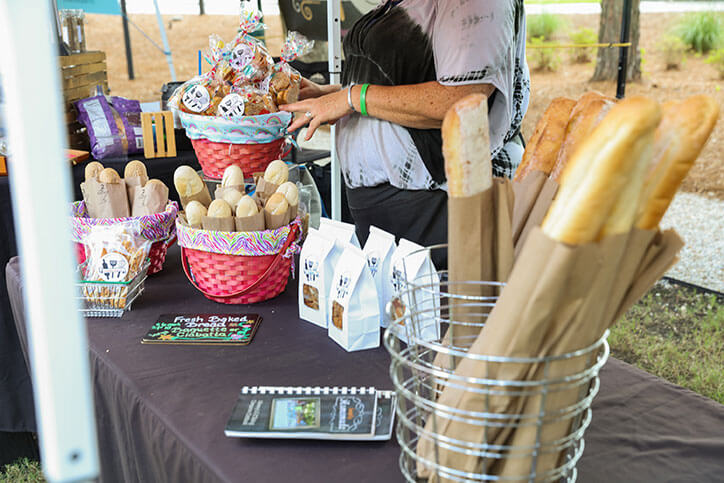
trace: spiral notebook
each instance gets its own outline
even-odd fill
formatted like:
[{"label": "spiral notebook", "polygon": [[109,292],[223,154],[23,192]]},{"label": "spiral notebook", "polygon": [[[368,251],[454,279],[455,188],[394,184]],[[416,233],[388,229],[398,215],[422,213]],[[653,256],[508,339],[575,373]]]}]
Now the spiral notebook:
[{"label": "spiral notebook", "polygon": [[397,397],[392,391],[379,391],[372,387],[313,387],[243,386],[224,433],[229,437],[343,440],[388,440],[391,436]]}]

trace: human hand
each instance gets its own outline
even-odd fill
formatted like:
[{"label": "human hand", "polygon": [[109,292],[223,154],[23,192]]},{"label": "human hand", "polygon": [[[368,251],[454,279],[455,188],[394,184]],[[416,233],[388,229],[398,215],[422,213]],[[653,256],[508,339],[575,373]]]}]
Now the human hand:
[{"label": "human hand", "polygon": [[347,97],[346,90],[342,90],[311,99],[306,99],[295,103],[279,106],[279,110],[301,114],[295,119],[287,129],[288,132],[293,132],[305,125],[309,126],[304,140],[309,140],[319,126],[323,123],[333,124],[342,117],[353,112],[347,103]]},{"label": "human hand", "polygon": [[312,98],[316,98],[326,94],[325,88],[326,86],[321,85],[302,77],[300,89],[299,94],[299,100],[303,100]]}]

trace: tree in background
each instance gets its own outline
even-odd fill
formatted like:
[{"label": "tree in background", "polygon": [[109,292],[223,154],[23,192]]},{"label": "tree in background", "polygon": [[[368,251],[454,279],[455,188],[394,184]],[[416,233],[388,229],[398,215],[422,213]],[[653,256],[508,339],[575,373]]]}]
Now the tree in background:
[{"label": "tree in background", "polygon": [[[620,42],[623,8],[624,0],[601,0],[601,11],[598,43],[616,43]],[[631,8],[631,14],[629,32],[629,40],[631,44],[628,51],[627,74],[627,80],[639,80],[641,76],[641,55],[638,47],[639,39],[639,23],[640,15],[639,8],[640,0],[630,0]],[[596,68],[592,80],[596,81],[609,80],[616,80],[618,75],[619,48],[599,48],[597,54]]]}]

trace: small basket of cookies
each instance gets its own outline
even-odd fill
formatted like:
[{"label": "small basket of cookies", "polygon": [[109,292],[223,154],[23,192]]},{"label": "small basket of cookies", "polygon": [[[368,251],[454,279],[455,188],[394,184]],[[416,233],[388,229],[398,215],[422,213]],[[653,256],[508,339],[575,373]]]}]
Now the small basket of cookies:
[{"label": "small basket of cookies", "polygon": [[285,290],[290,273],[293,269],[293,255],[299,252],[302,224],[299,214],[299,194],[297,185],[288,181],[288,169],[282,161],[276,160],[270,164],[252,196],[244,193],[244,176],[238,166],[230,166],[225,172],[221,184],[215,191],[213,201],[205,183],[191,167],[183,166],[178,168],[173,179],[184,209],[177,219],[177,232],[184,270],[191,284],[208,299],[224,304],[243,304],[259,302],[275,297]]},{"label": "small basket of cookies", "polygon": [[209,72],[188,81],[178,88],[169,101],[169,105],[179,112],[179,118],[193,146],[206,178],[219,180],[228,165],[238,165],[246,174],[264,170],[270,162],[283,156],[292,147],[285,140],[286,129],[293,116],[289,113],[279,111],[278,105],[296,102],[301,87],[301,75],[290,66],[289,62],[309,51],[314,44],[296,32],[290,32],[282,51],[281,62],[275,63],[265,46],[250,33],[264,27],[259,11],[247,4],[242,9],[239,34],[227,45],[216,35],[210,36],[210,47],[204,56],[211,67]]},{"label": "small basket of cookies", "polygon": [[84,238],[84,244],[86,251],[86,259],[79,267],[79,279],[80,297],[83,303],[82,314],[91,317],[121,317],[126,310],[130,310],[132,304],[143,291],[144,284],[150,264],[149,254],[151,243],[140,235],[141,227],[138,221],[130,220],[125,222],[109,225],[95,225]]}]

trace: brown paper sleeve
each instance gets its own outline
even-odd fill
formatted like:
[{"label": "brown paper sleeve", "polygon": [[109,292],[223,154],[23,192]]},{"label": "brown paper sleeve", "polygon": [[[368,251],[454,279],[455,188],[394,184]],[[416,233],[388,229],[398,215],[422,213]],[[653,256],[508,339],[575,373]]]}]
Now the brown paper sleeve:
[{"label": "brown paper sleeve", "polygon": [[533,228],[541,226],[547,212],[551,205],[559,187],[558,183],[549,178],[546,178],[535,201],[529,212],[524,225],[516,240],[515,249],[515,257],[519,255],[525,243],[527,237]]},{"label": "brown paper sleeve", "polygon": [[264,213],[260,211],[253,215],[245,217],[234,217],[235,223],[236,231],[242,232],[259,231],[263,231],[265,228],[265,218]]},{"label": "brown paper sleeve", "polygon": [[284,213],[275,215],[272,214],[266,210],[263,211],[264,213],[266,229],[276,229],[286,225],[289,223],[289,210],[287,209]]},{"label": "brown paper sleeve", "polygon": [[212,201],[210,193],[205,183],[203,189],[199,192],[188,197],[183,196],[179,195],[182,207],[185,209],[188,204],[192,201],[199,201],[203,205],[208,208]]},{"label": "brown paper sleeve", "polygon": [[273,183],[266,181],[263,176],[258,178],[255,191],[256,197],[263,205],[265,205],[270,196],[275,193],[279,186]]},{"label": "brown paper sleeve", "polygon": [[202,225],[203,229],[207,230],[229,232],[235,232],[235,222],[234,217],[213,217],[203,216],[202,219]]},{"label": "brown paper sleeve", "polygon": [[298,204],[296,205],[289,205],[289,220],[290,222],[296,219],[298,215]]},{"label": "brown paper sleeve", "polygon": [[101,183],[94,179],[91,179],[81,183],[81,189],[89,216],[93,218],[107,218],[130,217],[130,209],[126,186],[122,179],[119,184]]},{"label": "brown paper sleeve", "polygon": [[138,216],[144,216],[162,212],[164,211],[168,202],[169,189],[166,185],[152,184],[141,187],[137,187],[133,190],[134,194],[132,201],[131,215],[135,217]]},{"label": "brown paper sleeve", "polygon": [[129,200],[134,200],[136,188],[145,186],[148,180],[148,176],[131,176],[123,178],[126,185]]},{"label": "brown paper sleeve", "polygon": [[531,172],[521,180],[512,182],[515,201],[514,205],[512,225],[513,225],[513,236],[516,243],[523,229],[543,185],[548,176],[541,171],[536,170]]}]

